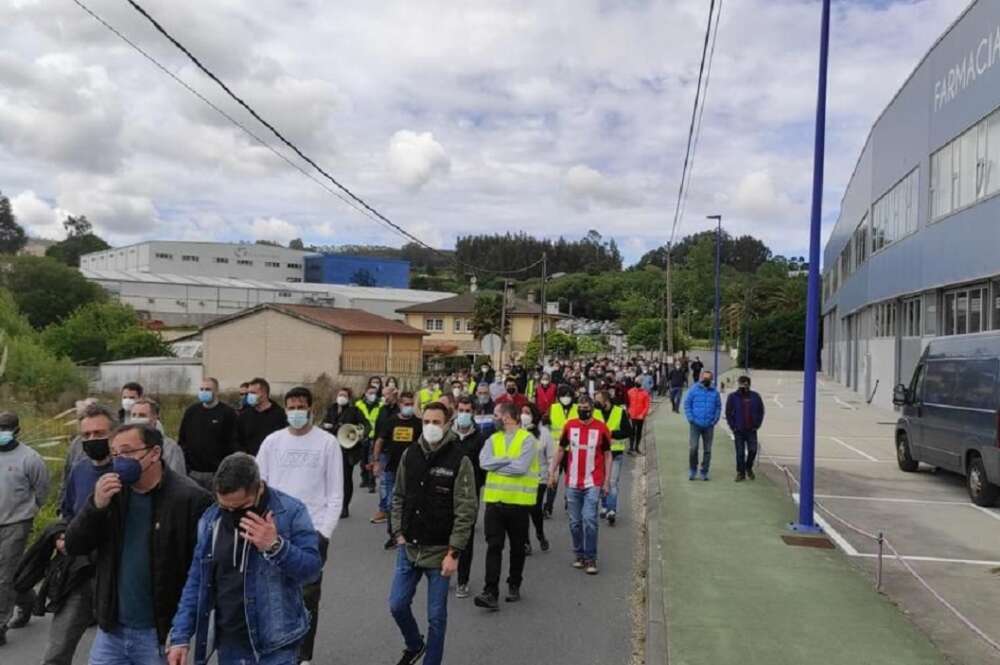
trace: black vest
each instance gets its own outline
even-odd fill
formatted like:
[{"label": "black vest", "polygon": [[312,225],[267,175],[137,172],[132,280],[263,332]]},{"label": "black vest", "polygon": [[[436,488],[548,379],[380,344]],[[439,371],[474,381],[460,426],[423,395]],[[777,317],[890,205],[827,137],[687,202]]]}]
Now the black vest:
[{"label": "black vest", "polygon": [[452,440],[428,458],[418,444],[412,447],[406,457],[403,470],[406,490],[402,514],[401,531],[409,544],[425,546],[448,546],[454,520],[454,486],[465,452]]}]

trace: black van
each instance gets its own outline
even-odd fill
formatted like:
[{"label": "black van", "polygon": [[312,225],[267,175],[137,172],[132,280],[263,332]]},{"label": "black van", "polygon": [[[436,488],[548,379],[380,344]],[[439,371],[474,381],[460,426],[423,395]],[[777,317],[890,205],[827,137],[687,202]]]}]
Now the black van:
[{"label": "black van", "polygon": [[915,472],[920,462],[964,475],[971,500],[979,506],[993,506],[1000,495],[1000,355],[1000,332],[943,337],[932,340],[918,362],[909,385],[899,384],[894,390],[893,403],[902,408],[896,429],[897,460],[901,471]]}]

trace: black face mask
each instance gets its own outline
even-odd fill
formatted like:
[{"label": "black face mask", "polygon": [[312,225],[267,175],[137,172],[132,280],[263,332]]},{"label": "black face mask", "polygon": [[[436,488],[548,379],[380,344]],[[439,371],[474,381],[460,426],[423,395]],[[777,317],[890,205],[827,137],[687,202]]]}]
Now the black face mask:
[{"label": "black face mask", "polygon": [[709,388],[710,388],[712,384],[711,380],[704,380],[701,382],[704,387]]},{"label": "black face mask", "polygon": [[507,393],[512,395],[516,393],[517,389],[516,387],[509,387],[505,390],[507,390]]},{"label": "black face mask", "polygon": [[252,506],[239,508],[230,510],[224,508],[220,511],[223,522],[227,527],[238,531],[241,520],[250,512],[252,512],[263,518],[266,506],[261,505],[265,500],[265,494],[262,494],[257,503]]},{"label": "black face mask", "polygon": [[582,408],[578,410],[579,419],[583,420],[587,420],[591,418],[592,414],[592,410],[589,408]]},{"label": "black face mask", "polygon": [[108,438],[84,440],[82,446],[85,453],[89,458],[95,461],[102,461],[106,459],[110,456],[109,440]]},{"label": "black face mask", "polygon": [[749,392],[749,386],[744,385],[740,385],[738,389],[741,393],[745,393]]}]

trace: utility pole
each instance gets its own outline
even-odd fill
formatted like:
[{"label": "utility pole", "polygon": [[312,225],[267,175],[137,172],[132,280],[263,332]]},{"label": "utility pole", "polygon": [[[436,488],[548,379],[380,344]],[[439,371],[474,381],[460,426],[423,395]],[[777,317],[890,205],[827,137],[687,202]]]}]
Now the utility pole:
[{"label": "utility pole", "polygon": [[673,356],[674,352],[673,327],[672,288],[672,273],[671,268],[672,264],[671,255],[672,251],[671,242],[668,241],[667,248],[666,293],[666,310],[667,332],[667,351],[668,355]]},{"label": "utility pole", "polygon": [[721,258],[721,215],[711,215],[706,218],[717,221],[716,244],[715,273],[715,301],[714,305],[715,311],[714,352],[714,365],[713,374],[714,384],[718,385],[719,352],[720,344],[720,303],[721,297],[720,293],[721,289],[720,284]]},{"label": "utility pole", "polygon": [[546,339],[545,335],[547,308],[546,293],[547,271],[547,254],[543,251],[542,260],[542,277],[540,291],[541,310],[540,325],[540,351],[539,362],[544,369],[546,352]]},{"label": "utility pole", "polygon": [[500,329],[500,335],[501,341],[499,359],[497,366],[498,367],[502,366],[503,360],[504,349],[506,342],[506,318],[507,302],[508,280],[504,278],[502,296],[502,303]]}]

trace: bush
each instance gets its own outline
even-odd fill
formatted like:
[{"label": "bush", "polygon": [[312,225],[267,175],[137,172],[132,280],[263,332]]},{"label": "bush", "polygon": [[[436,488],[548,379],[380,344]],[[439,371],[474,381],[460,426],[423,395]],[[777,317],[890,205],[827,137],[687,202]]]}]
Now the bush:
[{"label": "bush", "polygon": [[103,301],[106,297],[103,290],[95,284],[85,279],[78,270],[68,267],[50,258],[30,256],[18,256],[9,259],[0,274],[0,285],[10,291],[20,311],[35,329],[40,329],[64,319],[81,306],[96,301]]},{"label": "bush", "polygon": [[80,395],[85,394],[87,387],[87,381],[69,358],[57,356],[31,336],[18,336],[6,341],[9,354],[3,381],[12,385],[17,392],[39,401],[53,401],[66,392],[74,392]]},{"label": "bush", "polygon": [[80,363],[93,364],[126,358],[173,355],[168,345],[160,338],[159,334],[142,328],[135,312],[130,306],[112,302],[85,304],[63,322],[47,327],[42,334],[42,340],[49,349],[58,354],[65,355]]},{"label": "bush", "polygon": [[[545,332],[546,354],[551,357],[565,358],[577,353],[577,338],[574,336],[557,329],[552,329]],[[524,367],[532,367],[538,364],[540,351],[541,341],[540,335],[536,335],[527,345],[523,361]]]},{"label": "bush", "polygon": [[[805,308],[793,312],[773,314],[753,321],[750,325],[750,360],[752,367],[763,369],[799,370],[804,366]],[[746,346],[741,344],[738,361],[739,366],[745,365]],[[742,339],[746,338],[744,328]]]}]

